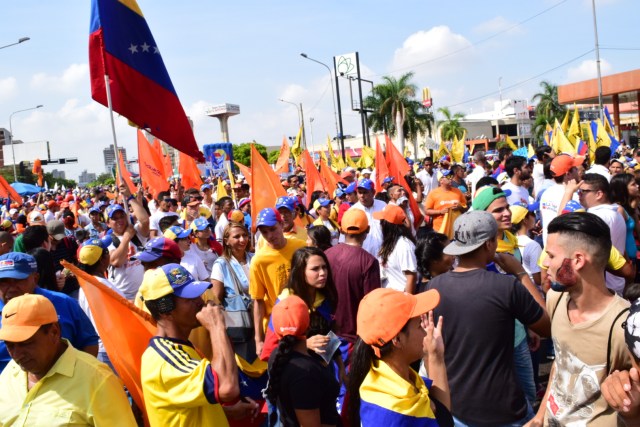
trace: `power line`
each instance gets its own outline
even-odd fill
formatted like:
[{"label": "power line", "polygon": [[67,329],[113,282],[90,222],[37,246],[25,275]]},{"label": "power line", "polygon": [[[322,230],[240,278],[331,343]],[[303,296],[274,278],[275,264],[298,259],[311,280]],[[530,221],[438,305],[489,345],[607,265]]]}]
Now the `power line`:
[{"label": "power line", "polygon": [[[508,91],[524,84],[532,80],[534,80],[550,72],[554,71],[580,59],[594,51],[594,49],[590,49],[582,54],[567,61],[559,65],[535,75],[531,77],[506,87],[502,88],[503,92]],[[496,95],[500,91],[494,91],[481,96],[480,96],[464,101],[452,104],[445,107],[451,108],[484,99],[490,96]]]},{"label": "power line", "polygon": [[609,50],[628,51],[635,51],[640,50],[640,48],[622,47],[604,47],[600,46],[600,49],[603,50]]},{"label": "power line", "polygon": [[[454,55],[490,40],[500,35],[524,24],[548,12],[566,2],[569,0],[561,0],[561,1],[545,9],[540,12],[525,19],[507,28],[497,32],[485,38],[461,48],[448,53],[411,66],[401,68],[394,70],[389,73],[385,74],[386,75],[420,67]],[[382,76],[382,74],[375,74],[370,77],[375,77]]]}]

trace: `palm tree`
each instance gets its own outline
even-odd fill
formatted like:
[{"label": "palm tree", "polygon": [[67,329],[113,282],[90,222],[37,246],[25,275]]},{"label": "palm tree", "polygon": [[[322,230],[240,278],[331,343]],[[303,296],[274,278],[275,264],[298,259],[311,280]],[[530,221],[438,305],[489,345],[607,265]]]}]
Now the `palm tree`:
[{"label": "palm tree", "polygon": [[459,112],[451,113],[448,107],[443,107],[438,109],[439,112],[444,115],[445,119],[441,125],[441,136],[442,140],[447,141],[452,141],[455,137],[459,138],[459,139],[463,137],[466,129],[461,125],[460,121],[464,119],[464,114]]},{"label": "palm tree", "polygon": [[547,122],[553,126],[556,119],[560,121],[562,120],[566,112],[566,107],[558,103],[558,89],[556,85],[546,81],[541,81],[540,84],[542,91],[533,95],[532,102],[538,102],[538,103],[535,109],[536,113],[536,118],[533,127],[533,133],[535,140],[541,142]]},{"label": "palm tree", "polygon": [[417,90],[417,86],[410,81],[414,74],[410,72],[403,75],[398,79],[391,76],[382,76],[384,83],[375,86],[372,90],[372,95],[366,98],[364,102],[365,106],[374,110],[368,120],[368,125],[375,131],[382,130],[392,136],[396,136],[400,146],[400,151],[404,154],[405,142],[405,122],[410,115],[417,116],[415,111],[408,112],[408,108],[415,108],[416,103],[420,104],[413,98]]}]

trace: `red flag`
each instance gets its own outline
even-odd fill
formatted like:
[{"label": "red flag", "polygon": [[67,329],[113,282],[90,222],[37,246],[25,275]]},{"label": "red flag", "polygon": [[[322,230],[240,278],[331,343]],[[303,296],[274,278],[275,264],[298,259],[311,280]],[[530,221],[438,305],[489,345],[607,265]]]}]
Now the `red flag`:
[{"label": "red flag", "polygon": [[92,11],[89,44],[89,57],[92,98],[103,105],[108,106],[105,81],[105,75],[109,75],[109,81],[113,110],[168,144],[200,161],[204,161],[204,156],[199,150],[190,124],[171,81],[155,41],[144,17],[135,0],[92,0]]},{"label": "red flag", "polygon": [[196,162],[194,158],[180,151],[179,162],[179,173],[181,177],[182,183],[185,189],[194,188],[199,189],[203,182],[198,168]]},{"label": "red flag", "polygon": [[115,369],[145,417],[145,425],[148,425],[145,410],[141,381],[141,358],[150,340],[156,333],[156,327],[151,317],[120,295],[90,275],[69,263],[62,261],[63,266],[75,274],[88,302],[99,335]]},{"label": "red flag", "polygon": [[327,191],[326,185],[316,167],[307,149],[305,149],[302,153],[300,157],[300,165],[305,172],[306,176],[306,186],[307,194],[310,194],[314,191]]},{"label": "red flag", "polygon": [[118,169],[120,176],[118,180],[119,186],[123,181],[127,186],[132,194],[135,194],[137,190],[133,182],[130,174],[128,170],[125,165],[122,153],[118,149],[119,153],[119,167]]},{"label": "red flag", "polygon": [[138,129],[138,136],[137,140],[138,150],[138,157],[141,183],[147,188],[156,199],[159,192],[167,190],[169,186],[167,179],[164,173],[164,168],[161,157],[158,153],[149,143],[142,131]]},{"label": "red flag", "polygon": [[289,172],[289,166],[290,148],[286,137],[283,137],[283,139],[280,154],[276,163],[275,172],[277,174],[283,174]]},{"label": "red flag", "polygon": [[320,174],[326,183],[328,188],[327,188],[330,193],[330,196],[333,196],[333,192],[335,191],[338,186],[338,183],[341,182],[346,184],[346,181],[343,179],[336,173],[321,159],[320,162]]},{"label": "red flag", "polygon": [[384,153],[380,144],[377,135],[376,138],[376,147],[375,162],[376,190],[379,191],[382,189],[382,183],[384,179],[390,176],[389,171]]},{"label": "red flag", "polygon": [[405,188],[409,201],[409,205],[414,217],[414,225],[416,229],[422,222],[423,216],[415,199],[409,185],[405,179],[405,175],[409,172],[410,168],[407,162],[390,140],[387,139],[386,151],[387,157],[387,163],[389,166],[389,174],[395,178],[395,181]]},{"label": "red flag", "polygon": [[252,173],[250,168],[236,161],[234,161],[234,163],[238,168],[243,176],[244,176],[246,181],[249,182],[251,181],[251,177]]},{"label": "red flag", "polygon": [[4,198],[9,198],[13,200],[21,205],[23,204],[23,199],[17,192],[6,180],[1,174],[0,177],[0,196]]},{"label": "red flag", "polygon": [[[251,161],[250,184],[252,197],[251,204],[251,214],[252,218],[258,218],[258,213],[263,209],[269,207],[275,207],[276,198],[286,196],[286,192],[282,186],[277,176],[273,170],[252,144],[251,147]],[[255,221],[253,221],[253,226],[255,230]]]}]

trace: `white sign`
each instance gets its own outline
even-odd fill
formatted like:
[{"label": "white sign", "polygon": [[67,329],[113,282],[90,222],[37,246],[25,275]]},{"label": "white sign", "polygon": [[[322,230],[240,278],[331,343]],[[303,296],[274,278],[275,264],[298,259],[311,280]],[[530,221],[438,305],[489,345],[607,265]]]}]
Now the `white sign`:
[{"label": "white sign", "polygon": [[519,124],[519,135],[522,136],[530,136],[531,132],[531,124],[527,123],[523,123]]},{"label": "white sign", "polygon": [[205,109],[205,114],[209,116],[226,115],[235,115],[240,114],[240,109],[239,105],[235,104],[221,104],[219,105],[211,106]]},{"label": "white sign", "polygon": [[516,120],[522,120],[529,119],[529,113],[526,100],[515,100],[513,101],[514,105],[514,111],[516,116]]},{"label": "white sign", "polygon": [[342,55],[339,55],[334,58],[337,72],[340,76],[344,76],[357,75],[357,67],[356,52]]}]

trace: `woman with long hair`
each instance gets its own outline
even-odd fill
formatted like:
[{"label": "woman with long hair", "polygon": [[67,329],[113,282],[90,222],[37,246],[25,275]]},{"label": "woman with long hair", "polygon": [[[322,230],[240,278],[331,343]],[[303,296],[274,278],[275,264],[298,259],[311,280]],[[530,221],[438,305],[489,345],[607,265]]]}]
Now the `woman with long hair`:
[{"label": "woman with long hair", "polygon": [[[450,412],[450,395],[444,357],[444,345],[441,334],[443,321],[439,317],[438,324],[434,322],[432,310],[439,304],[440,294],[432,289],[416,296],[388,289],[375,289],[364,297],[359,306],[357,317],[357,329],[358,339],[352,354],[348,388],[348,413],[350,425],[367,427],[380,425],[443,426],[454,425]],[[430,378],[421,377],[410,365],[421,358],[424,362]]]},{"label": "woman with long hair", "polygon": [[[270,403],[277,408],[282,426],[342,426],[336,407],[336,401],[339,390],[339,385],[332,371],[317,353],[308,349],[307,338],[312,322],[308,307],[300,296],[291,295],[274,306],[270,322],[279,340],[279,344],[269,359],[269,383],[266,389],[266,396]],[[270,424],[275,424],[277,415],[274,410],[270,416]]]},{"label": "woman with long hair", "polygon": [[307,230],[307,246],[312,247],[317,247],[324,251],[332,247],[332,238],[331,233],[328,228],[323,225],[311,225]]},{"label": "woman with long hair", "polygon": [[383,210],[373,214],[374,218],[380,220],[383,238],[382,244],[378,256],[381,272],[382,287],[394,289],[412,294],[416,292],[417,272],[415,249],[415,240],[410,229],[405,225],[406,215],[403,209],[396,205],[388,204]]},{"label": "woman with long hair", "polygon": [[331,210],[330,206],[334,203],[332,199],[319,198],[314,203],[314,208],[317,215],[317,219],[313,223],[314,226],[323,226],[327,228],[331,235],[331,246],[338,244],[338,241],[340,233],[340,227],[338,223],[330,218]]},{"label": "woman with long hair", "polygon": [[430,280],[440,274],[450,271],[455,261],[455,257],[450,255],[444,254],[444,249],[450,242],[446,235],[431,230],[426,236],[419,238],[417,242],[415,251],[417,263],[417,268],[419,276],[418,293],[424,292],[427,288]]},{"label": "woman with long hair", "polygon": [[640,222],[638,214],[638,196],[640,192],[639,186],[633,175],[627,173],[623,173],[612,176],[610,183],[611,195],[611,203],[618,203],[618,211],[625,220],[626,230],[625,253],[635,262],[637,255],[638,249],[634,235],[634,231],[640,237]]}]

